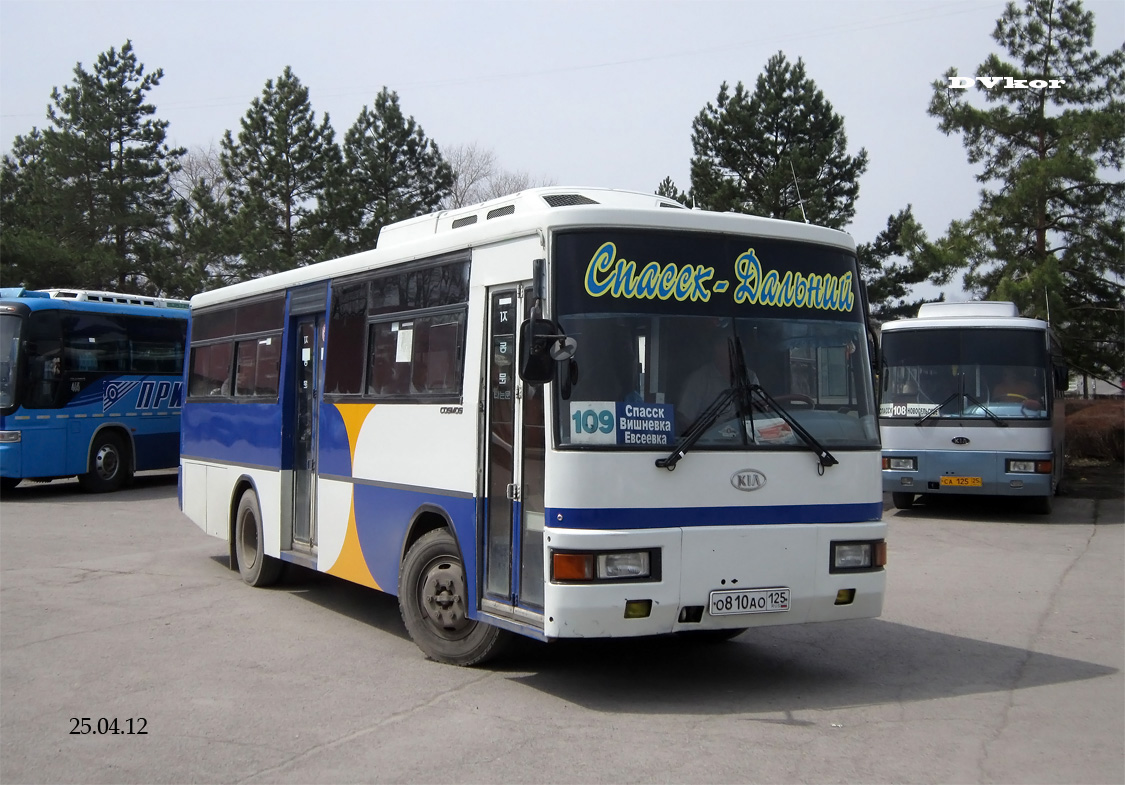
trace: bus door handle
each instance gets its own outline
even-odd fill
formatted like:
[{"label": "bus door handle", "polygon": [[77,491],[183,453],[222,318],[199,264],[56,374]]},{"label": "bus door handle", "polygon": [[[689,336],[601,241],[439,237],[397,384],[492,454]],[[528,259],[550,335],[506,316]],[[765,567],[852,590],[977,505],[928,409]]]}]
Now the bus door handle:
[{"label": "bus door handle", "polygon": [[510,501],[519,501],[520,497],[520,489],[518,484],[514,483],[509,483],[506,487],[506,498]]}]

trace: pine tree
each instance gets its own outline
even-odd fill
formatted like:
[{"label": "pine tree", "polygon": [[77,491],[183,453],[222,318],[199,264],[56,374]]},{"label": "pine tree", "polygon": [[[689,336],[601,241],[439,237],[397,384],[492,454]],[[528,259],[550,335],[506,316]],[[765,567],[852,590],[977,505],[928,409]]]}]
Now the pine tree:
[{"label": "pine tree", "polygon": [[734,211],[798,221],[804,221],[840,229],[853,218],[859,178],[867,168],[867,153],[862,148],[856,156],[848,156],[843,120],[807,75],[802,60],[792,65],[781,52],[770,58],[752,93],[748,93],[740,81],[732,94],[724,81],[714,104],[709,103],[693,122],[694,155],[691,166],[691,192],[700,208],[722,211]]},{"label": "pine tree", "polygon": [[926,299],[909,300],[913,285],[928,281],[937,284],[947,283],[952,272],[940,266],[940,255],[927,240],[924,232],[914,217],[911,204],[889,218],[885,227],[872,243],[857,245],[857,253],[860,272],[867,288],[872,317],[881,322],[914,316]]},{"label": "pine tree", "polygon": [[334,256],[333,232],[327,217],[328,190],[341,157],[327,113],[318,125],[306,88],[287,66],[275,82],[268,79],[260,97],[254,99],[241,122],[237,142],[228,129],[222,138],[220,158],[225,176],[231,183],[231,220],[225,231],[234,239],[241,266],[232,277],[243,280],[302,266]]},{"label": "pine tree", "polygon": [[74,287],[84,285],[79,267],[82,258],[61,242],[56,232],[57,200],[61,185],[45,159],[42,133],[34,128],[28,135],[16,137],[11,154],[5,155],[0,173],[0,285],[7,287],[20,285],[35,289],[51,286]]},{"label": "pine tree", "polygon": [[358,251],[375,248],[379,232],[384,225],[425,214],[438,209],[443,200],[451,197],[454,184],[454,171],[443,158],[436,143],[428,139],[412,117],[404,118],[397,94],[384,87],[376,97],[371,108],[364,106],[353,126],[346,133],[343,147],[344,165],[343,191],[340,201],[342,211],[345,249]]},{"label": "pine tree", "polygon": [[[1076,0],[1030,0],[1021,7],[1009,2],[992,35],[1005,54],[992,54],[976,69],[975,76],[996,79],[974,83],[987,108],[974,107],[970,91],[949,86],[958,71],[950,68],[945,79],[936,82],[929,111],[945,134],[962,134],[969,162],[980,165],[981,202],[967,220],[954,222],[944,242],[968,260],[965,288],[981,298],[1015,301],[1023,315],[1050,318],[1074,367],[1120,379],[1123,359],[1122,312],[1125,277],[1125,185],[1120,178],[1125,146],[1125,47],[1101,57],[1092,47],[1094,17]],[[1024,87],[1007,87],[1006,79],[1023,80]]]},{"label": "pine tree", "polygon": [[666,197],[677,201],[686,206],[690,206],[690,199],[688,193],[680,192],[670,176],[666,176],[658,186],[655,192],[658,195]]},{"label": "pine tree", "polygon": [[169,179],[184,151],[166,145],[167,122],[153,119],[155,108],[145,102],[147,93],[157,86],[164,73],[159,68],[146,74],[128,40],[119,50],[113,48],[98,56],[92,74],[76,64],[73,84],[52,91],[47,128],[16,139],[12,155],[4,158],[4,200],[10,203],[18,192],[28,199],[21,208],[4,212],[3,233],[13,235],[4,242],[5,266],[27,283],[38,287],[67,285],[159,293],[160,266],[165,263],[169,223],[174,202]]}]

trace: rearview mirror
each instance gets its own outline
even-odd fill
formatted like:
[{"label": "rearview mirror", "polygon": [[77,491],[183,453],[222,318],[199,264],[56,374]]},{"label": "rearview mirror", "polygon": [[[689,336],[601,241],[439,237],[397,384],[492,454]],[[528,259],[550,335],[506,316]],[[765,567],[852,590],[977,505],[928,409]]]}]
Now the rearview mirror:
[{"label": "rearview mirror", "polygon": [[520,353],[518,370],[521,379],[531,384],[541,384],[551,381],[555,374],[555,363],[571,360],[576,351],[578,341],[560,332],[558,327],[550,320],[532,317],[521,324],[519,337]]}]

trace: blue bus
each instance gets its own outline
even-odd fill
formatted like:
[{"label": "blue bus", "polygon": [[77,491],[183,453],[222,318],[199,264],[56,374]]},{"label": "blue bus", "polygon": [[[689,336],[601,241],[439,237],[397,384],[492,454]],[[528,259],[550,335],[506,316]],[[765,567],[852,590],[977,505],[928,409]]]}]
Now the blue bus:
[{"label": "blue bus", "polygon": [[105,292],[58,289],[38,291],[0,288],[0,488],[7,492],[25,479],[42,481],[77,476],[83,491],[113,492],[129,482],[136,471],[177,467],[178,461],[180,411],[183,395],[183,357],[190,309],[187,301]]},{"label": "blue bus", "polygon": [[883,484],[898,509],[910,509],[918,498],[948,494],[1008,497],[1038,513],[1048,514],[1064,471],[1065,415],[1062,397],[1067,387],[1067,370],[1061,347],[1046,321],[1022,317],[1012,302],[990,301],[983,302],[923,304],[917,316],[882,325],[882,373],[880,416],[883,451]]}]

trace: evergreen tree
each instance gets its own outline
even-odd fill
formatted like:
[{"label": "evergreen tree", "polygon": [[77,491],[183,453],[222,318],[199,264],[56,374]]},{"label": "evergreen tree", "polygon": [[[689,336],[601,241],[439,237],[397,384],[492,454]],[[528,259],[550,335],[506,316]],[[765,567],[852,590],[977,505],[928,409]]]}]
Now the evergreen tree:
[{"label": "evergreen tree", "polygon": [[848,155],[843,121],[806,73],[802,60],[792,65],[781,52],[771,57],[751,94],[738,82],[732,95],[726,83],[722,84],[715,104],[709,103],[693,122],[693,157],[691,167],[691,193],[700,207],[720,211],[733,211],[797,221],[804,221],[840,229],[853,218],[859,178],[867,168],[867,153],[862,148],[855,157]]},{"label": "evergreen tree", "polygon": [[376,97],[371,108],[364,106],[353,126],[346,133],[343,147],[344,165],[343,191],[340,200],[343,215],[342,226],[346,251],[361,251],[375,247],[379,232],[384,225],[433,212],[447,199],[452,197],[455,180],[452,168],[443,158],[436,143],[428,139],[412,117],[404,118],[397,94],[384,87]]},{"label": "evergreen tree", "polygon": [[231,183],[231,219],[224,232],[233,240],[240,265],[231,275],[237,280],[244,280],[309,264],[334,255],[333,233],[328,222],[329,185],[339,164],[340,154],[327,113],[318,125],[306,88],[287,66],[279,78],[267,81],[260,98],[255,98],[241,122],[237,142],[228,129],[222,138],[220,158],[224,175]]},{"label": "evergreen tree", "polygon": [[857,245],[858,261],[861,275],[866,284],[872,317],[881,322],[915,316],[920,305],[928,301],[924,299],[908,300],[913,286],[928,280],[936,284],[948,283],[951,272],[939,266],[940,256],[927,240],[924,232],[913,216],[912,207],[908,207],[889,217],[885,228],[872,243]]},{"label": "evergreen tree", "polygon": [[[1125,47],[1103,57],[1093,50],[1094,17],[1076,0],[1030,0],[1021,7],[1009,2],[992,35],[1005,54],[992,54],[974,71],[976,76],[998,78],[991,88],[977,80],[975,94],[984,99],[985,109],[972,105],[970,91],[949,86],[956,69],[949,69],[944,80],[936,82],[929,111],[945,134],[962,134],[970,163],[980,164],[981,202],[966,221],[953,222],[944,244],[968,261],[965,288],[983,298],[1014,301],[1025,315],[1051,319],[1074,366],[1119,379],[1123,372],[1122,307],[1125,290],[1125,185],[1119,176],[1125,151]],[[1023,80],[1024,87],[1007,88],[1004,79]]]},{"label": "evergreen tree", "polygon": [[655,192],[658,195],[666,197],[677,201],[686,206],[691,206],[689,195],[683,192],[680,192],[670,176],[666,176],[658,186]]},{"label": "evergreen tree", "polygon": [[39,288],[52,286],[73,287],[83,285],[80,268],[81,258],[61,242],[54,229],[59,210],[55,198],[61,186],[44,159],[43,136],[37,128],[27,135],[16,137],[11,154],[5,155],[0,173],[0,285]]},{"label": "evergreen tree", "polygon": [[5,267],[30,286],[65,285],[161,293],[154,280],[160,276],[159,267],[167,262],[166,241],[174,201],[168,177],[176,171],[182,151],[166,145],[167,122],[153,119],[155,108],[145,102],[147,93],[157,86],[164,73],[159,69],[146,74],[128,41],[119,50],[113,48],[98,56],[92,74],[76,64],[73,84],[52,91],[47,128],[16,139],[12,155],[4,158],[4,201],[10,203],[18,192],[29,198],[24,207],[3,213],[3,233],[13,235],[3,243]]}]

